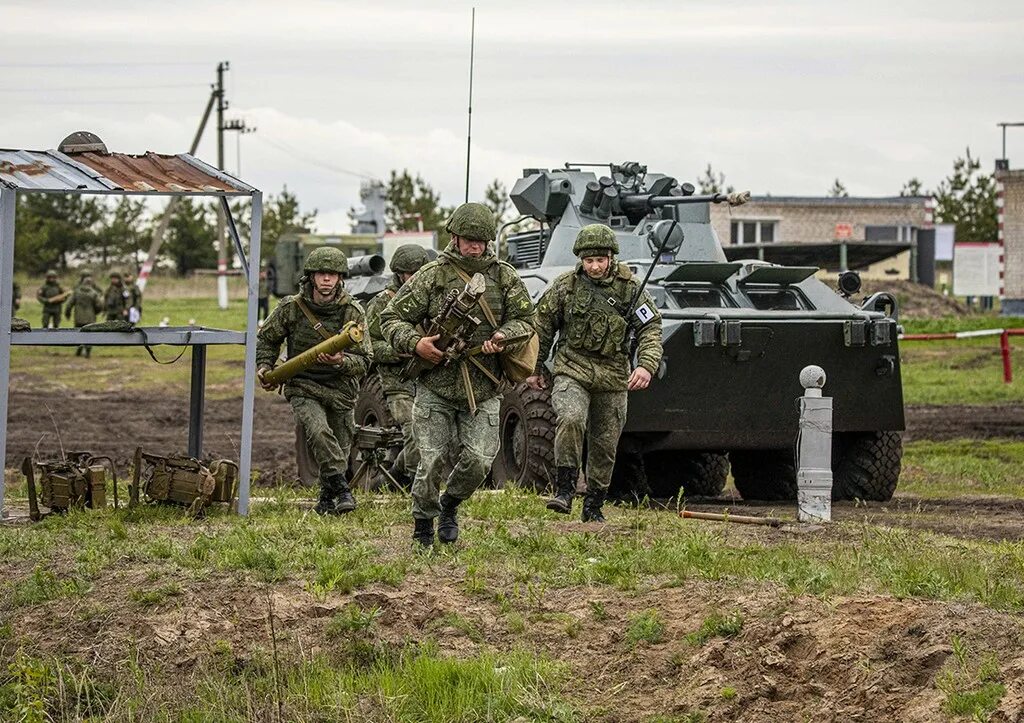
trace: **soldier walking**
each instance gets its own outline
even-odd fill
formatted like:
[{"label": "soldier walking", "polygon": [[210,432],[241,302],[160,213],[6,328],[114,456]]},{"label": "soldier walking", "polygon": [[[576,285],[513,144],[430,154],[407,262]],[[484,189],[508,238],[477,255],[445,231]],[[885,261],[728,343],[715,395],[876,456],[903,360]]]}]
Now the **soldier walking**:
[{"label": "soldier walking", "polygon": [[127,320],[129,295],[124,285],[122,276],[118,270],[110,273],[110,283],[104,294],[104,310],[107,321],[120,320]]},{"label": "soldier walking", "polygon": [[43,307],[42,314],[42,329],[50,328],[51,321],[53,328],[59,328],[60,324],[61,307],[68,295],[59,284],[55,270],[47,270],[44,283],[37,292],[36,297]]},{"label": "soldier walking", "polygon": [[[527,291],[512,265],[499,261],[488,244],[495,239],[496,227],[492,212],[480,203],[465,203],[456,210],[446,224],[452,242],[438,259],[423,266],[396,294],[381,315],[382,334],[398,354],[414,354],[435,365],[418,377],[413,408],[413,430],[420,456],[412,490],[412,511],[415,523],[413,539],[426,547],[434,541],[434,518],[438,518],[438,537],[442,543],[454,543],[458,536],[457,507],[481,485],[499,448],[499,415],[502,374],[498,353],[503,350],[503,339],[533,333],[534,310]],[[434,345],[439,335],[424,336],[416,325],[426,325],[437,316],[450,290],[462,291],[471,278],[479,272],[487,286],[477,305],[482,318],[468,343],[482,346],[481,367],[464,363],[441,364],[445,353]],[[448,450],[453,444],[459,458],[448,476],[443,494],[439,496]]]},{"label": "soldier walking", "polygon": [[[558,339],[554,354],[552,402],[557,418],[555,441],[556,495],[546,503],[548,509],[569,515],[582,460],[585,434],[588,448],[586,472],[587,488],[581,520],[604,522],[602,508],[611,478],[617,445],[627,414],[627,391],[647,389],[663,355],[661,317],[646,289],[636,296],[642,282],[634,277],[628,266],[615,260],[619,249],[615,233],[602,223],[583,226],[574,243],[573,252],[581,259],[575,269],[558,276],[538,302],[539,361],[536,374],[526,381],[534,390],[546,387],[542,368],[557,333]],[[638,366],[630,372],[630,351],[627,341],[628,324],[636,333]]]},{"label": "soldier walking", "polygon": [[[363,345],[329,355],[321,353],[316,364],[285,382],[284,395],[305,432],[308,445],[319,468],[320,491],[315,510],[320,514],[340,514],[353,511],[357,505],[350,488],[349,455],[355,431],[354,407],[360,385],[360,378],[368,371],[371,355],[369,343],[364,340]],[[278,358],[281,344],[286,342],[288,358],[292,358],[337,333],[350,321],[365,325],[364,309],[345,291],[341,278],[348,270],[347,258],[338,248],[322,247],[313,250],[305,261],[299,294],[283,298],[258,331],[256,360],[260,381],[266,390],[274,387],[263,382],[264,374],[273,368]]]},{"label": "soldier walking", "polygon": [[400,373],[410,354],[400,354],[385,340],[381,331],[381,313],[402,287],[429,259],[425,249],[415,244],[408,244],[396,248],[389,265],[394,275],[387,287],[370,301],[367,307],[368,331],[372,343],[374,363],[391,416],[402,429],[403,447],[389,471],[392,477],[405,489],[411,487],[419,462],[419,455],[412,427],[412,414],[415,389],[413,382],[405,380]]},{"label": "soldier walking", "polygon": [[[96,322],[97,315],[103,308],[99,291],[93,282],[91,272],[83,271],[80,276],[80,281],[71,294],[65,310],[65,317],[71,319],[74,312],[73,324],[77,328]],[[76,350],[76,356],[91,357],[91,345],[80,345]]]}]

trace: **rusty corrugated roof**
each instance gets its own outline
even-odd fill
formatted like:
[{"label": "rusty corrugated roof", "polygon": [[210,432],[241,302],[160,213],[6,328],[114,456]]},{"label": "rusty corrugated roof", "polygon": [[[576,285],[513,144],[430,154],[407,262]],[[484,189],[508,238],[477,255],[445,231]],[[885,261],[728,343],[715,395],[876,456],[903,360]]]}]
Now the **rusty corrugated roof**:
[{"label": "rusty corrugated roof", "polygon": [[66,154],[55,150],[43,151],[11,150],[0,149],[0,184],[12,188],[27,190],[90,193],[174,193],[247,195],[253,192],[254,188],[188,154],[167,155],[148,152],[142,155],[90,152]]}]

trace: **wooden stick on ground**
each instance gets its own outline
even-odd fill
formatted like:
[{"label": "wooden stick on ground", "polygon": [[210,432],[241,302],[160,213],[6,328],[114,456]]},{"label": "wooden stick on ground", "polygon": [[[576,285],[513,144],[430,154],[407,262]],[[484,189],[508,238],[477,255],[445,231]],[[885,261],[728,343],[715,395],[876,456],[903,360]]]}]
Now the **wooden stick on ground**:
[{"label": "wooden stick on ground", "polygon": [[680,516],[684,518],[698,519],[746,524],[763,525],[773,527],[780,527],[784,522],[779,518],[748,516],[728,514],[709,513],[689,511],[684,509],[680,512]]}]

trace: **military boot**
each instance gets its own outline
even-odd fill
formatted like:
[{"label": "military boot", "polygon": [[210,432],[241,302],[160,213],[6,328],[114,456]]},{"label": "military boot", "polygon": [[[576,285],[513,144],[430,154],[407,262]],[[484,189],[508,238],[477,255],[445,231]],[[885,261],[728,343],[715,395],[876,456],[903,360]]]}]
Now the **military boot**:
[{"label": "military boot", "polygon": [[[388,473],[398,486],[398,491],[409,491],[412,486],[413,479],[402,469],[396,464],[392,464],[388,470]],[[390,481],[387,485],[390,486]]]},{"label": "military boot", "polygon": [[577,468],[560,466],[556,468],[556,495],[547,501],[546,505],[547,509],[563,514],[570,514],[578,476]]},{"label": "military boot", "polygon": [[422,519],[416,518],[414,522],[413,540],[421,546],[425,548],[431,547],[434,542],[433,519]]},{"label": "military boot", "polygon": [[602,512],[602,508],[606,495],[605,490],[586,493],[584,499],[581,520],[584,522],[598,522],[603,523],[606,521]]},{"label": "military boot", "polygon": [[453,543],[458,539],[459,529],[457,517],[457,508],[463,500],[452,496],[445,492],[440,496],[441,513],[438,519],[438,538],[440,542],[448,544]]},{"label": "military boot", "polygon": [[313,508],[316,513],[323,515],[332,514],[335,510],[335,498],[337,491],[335,485],[338,475],[330,475],[321,478],[319,489],[319,496],[317,504]]},{"label": "military boot", "polygon": [[342,514],[354,511],[356,508],[356,501],[352,493],[348,477],[346,474],[338,474],[333,476],[338,480],[335,484],[335,499],[334,514]]}]

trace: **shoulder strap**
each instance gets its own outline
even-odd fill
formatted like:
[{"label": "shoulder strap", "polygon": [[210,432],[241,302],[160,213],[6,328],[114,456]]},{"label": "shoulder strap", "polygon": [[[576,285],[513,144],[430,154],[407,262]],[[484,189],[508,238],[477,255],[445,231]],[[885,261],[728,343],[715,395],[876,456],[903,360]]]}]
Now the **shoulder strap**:
[{"label": "shoulder strap", "polygon": [[[499,325],[494,314],[485,298],[482,296],[477,300],[485,317],[492,328],[497,329]],[[466,272],[454,264],[450,265],[464,282],[469,283],[471,278]]]},{"label": "shoulder strap", "polygon": [[296,303],[306,318],[312,326],[321,336],[325,340],[331,339],[332,335],[324,328],[323,324],[311,311],[300,296],[296,295],[294,298]]}]

